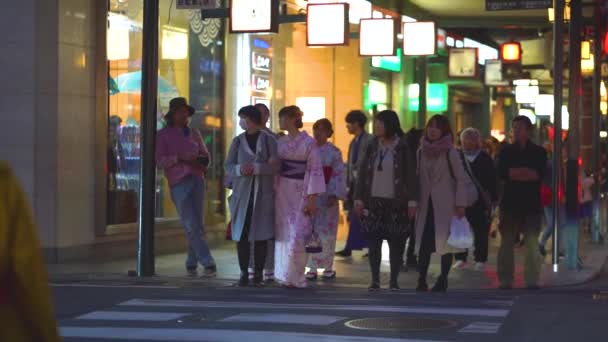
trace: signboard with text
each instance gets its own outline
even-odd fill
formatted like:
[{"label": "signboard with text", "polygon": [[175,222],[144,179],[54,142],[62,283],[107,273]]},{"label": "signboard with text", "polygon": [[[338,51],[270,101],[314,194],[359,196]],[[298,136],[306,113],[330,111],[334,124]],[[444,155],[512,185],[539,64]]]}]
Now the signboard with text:
[{"label": "signboard with text", "polygon": [[260,71],[263,71],[270,72],[272,61],[271,57],[265,54],[260,53],[256,51],[252,52],[252,69]]},{"label": "signboard with text", "polygon": [[250,39],[251,45],[251,63],[250,67],[251,83],[251,104],[265,104],[270,110],[272,107],[272,79],[273,53],[271,45],[273,39],[260,36],[251,35]]},{"label": "signboard with text", "polygon": [[505,86],[509,85],[509,81],[503,80],[502,75],[502,62],[497,59],[493,60],[486,60],[485,67],[484,81],[485,85],[490,86]]},{"label": "signboard with text", "polygon": [[478,68],[478,52],[477,48],[449,48],[448,67],[448,76],[451,78],[474,78],[477,76]]},{"label": "signboard with text", "polygon": [[235,33],[274,32],[278,32],[278,26],[279,4],[278,0],[231,0],[230,5],[230,32]]},{"label": "signboard with text", "polygon": [[212,9],[217,7],[216,0],[176,0],[176,9]]},{"label": "signboard with text", "polygon": [[486,0],[486,11],[514,10],[521,10],[544,9],[551,8],[553,0]]}]

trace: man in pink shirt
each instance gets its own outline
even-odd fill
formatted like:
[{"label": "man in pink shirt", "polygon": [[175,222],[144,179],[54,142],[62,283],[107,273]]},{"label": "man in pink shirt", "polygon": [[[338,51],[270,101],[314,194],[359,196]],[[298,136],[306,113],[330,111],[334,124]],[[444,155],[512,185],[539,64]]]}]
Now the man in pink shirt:
[{"label": "man in pink shirt", "polygon": [[180,217],[186,233],[188,244],[188,254],[186,262],[186,268],[190,276],[197,276],[197,261],[204,267],[204,277],[214,277],[217,271],[215,262],[212,256],[208,245],[203,236],[204,227],[203,222],[204,174],[210,160],[210,155],[199,132],[188,127],[190,118],[195,112],[194,108],[187,103],[186,99],[181,97],[170,100],[170,108],[165,117],[167,127],[157,132],[156,151],[156,159],[158,167],[162,169],[169,183],[171,196]]}]

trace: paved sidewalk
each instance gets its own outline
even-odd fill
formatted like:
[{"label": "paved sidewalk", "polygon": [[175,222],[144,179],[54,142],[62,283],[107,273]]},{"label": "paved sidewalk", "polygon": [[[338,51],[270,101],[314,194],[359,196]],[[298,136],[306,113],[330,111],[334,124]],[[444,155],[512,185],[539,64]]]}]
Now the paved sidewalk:
[{"label": "paved sidewalk", "polygon": [[[213,280],[186,277],[184,266],[185,254],[161,256],[156,257],[156,277],[141,279],[127,276],[128,271],[137,269],[135,259],[98,264],[61,264],[48,266],[51,283],[82,282],[107,282],[119,284],[172,284],[177,286],[200,285],[230,285],[238,279],[239,272],[235,247],[233,243],[226,243],[212,251],[218,265],[218,277]],[[550,287],[581,284],[592,280],[598,276],[608,257],[608,246],[581,242],[581,250],[584,267],[579,271],[566,270],[565,266],[560,265],[559,272],[553,273],[549,257],[546,258],[541,277],[541,286]],[[336,257],[335,266],[338,279],[330,281],[317,281],[315,286],[367,288],[370,279],[368,259],[362,257],[362,252],[354,252],[352,258]],[[465,269],[453,270],[450,274],[450,289],[483,289],[496,288],[498,284],[496,272],[497,238],[490,241],[490,259],[484,271],[474,271],[471,264]],[[516,268],[515,287],[523,287],[523,249],[519,248],[516,252]],[[400,284],[403,289],[415,288],[418,273],[414,269],[400,275]],[[431,286],[439,272],[439,258],[433,255],[429,281]],[[389,270],[388,259],[382,262],[382,286],[388,286]],[[388,257],[388,249],[385,245],[384,257]]]}]

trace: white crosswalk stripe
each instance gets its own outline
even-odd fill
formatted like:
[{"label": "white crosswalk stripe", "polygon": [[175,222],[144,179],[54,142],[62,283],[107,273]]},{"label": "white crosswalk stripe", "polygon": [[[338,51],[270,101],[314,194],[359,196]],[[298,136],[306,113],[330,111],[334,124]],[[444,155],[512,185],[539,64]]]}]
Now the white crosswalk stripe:
[{"label": "white crosswalk stripe", "polygon": [[137,312],[129,311],[131,312],[113,311],[95,311],[75,318],[78,320],[96,320],[119,321],[169,321],[178,319],[190,315],[183,313],[155,312]]},{"label": "white crosswalk stripe", "polygon": [[459,333],[474,333],[493,334],[497,333],[502,325],[502,323],[490,322],[474,322],[459,330]]}]

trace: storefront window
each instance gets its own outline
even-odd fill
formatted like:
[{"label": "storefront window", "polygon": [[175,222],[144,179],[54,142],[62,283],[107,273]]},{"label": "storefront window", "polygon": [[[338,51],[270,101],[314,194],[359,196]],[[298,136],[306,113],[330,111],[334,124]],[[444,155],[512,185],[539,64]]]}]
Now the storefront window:
[{"label": "storefront window", "polygon": [[[161,0],[159,24],[159,56],[157,130],[165,126],[163,119],[171,99],[178,96],[186,97],[197,110],[193,117],[191,127],[200,131],[212,155],[213,162],[207,174],[207,187],[205,205],[206,223],[212,224],[224,221],[224,203],[222,162],[224,147],[223,128],[224,116],[223,109],[224,25],[220,19],[201,19],[200,10],[176,10],[175,1]],[[140,162],[141,84],[141,68],[143,29],[143,0],[131,0],[125,1],[111,0],[109,5],[107,34],[108,80],[108,185],[107,225],[115,225],[135,223],[137,218]],[[177,213],[169,195],[168,185],[160,169],[157,173],[156,200],[156,221],[176,221]],[[222,1],[218,0],[218,6],[222,6]]]}]

